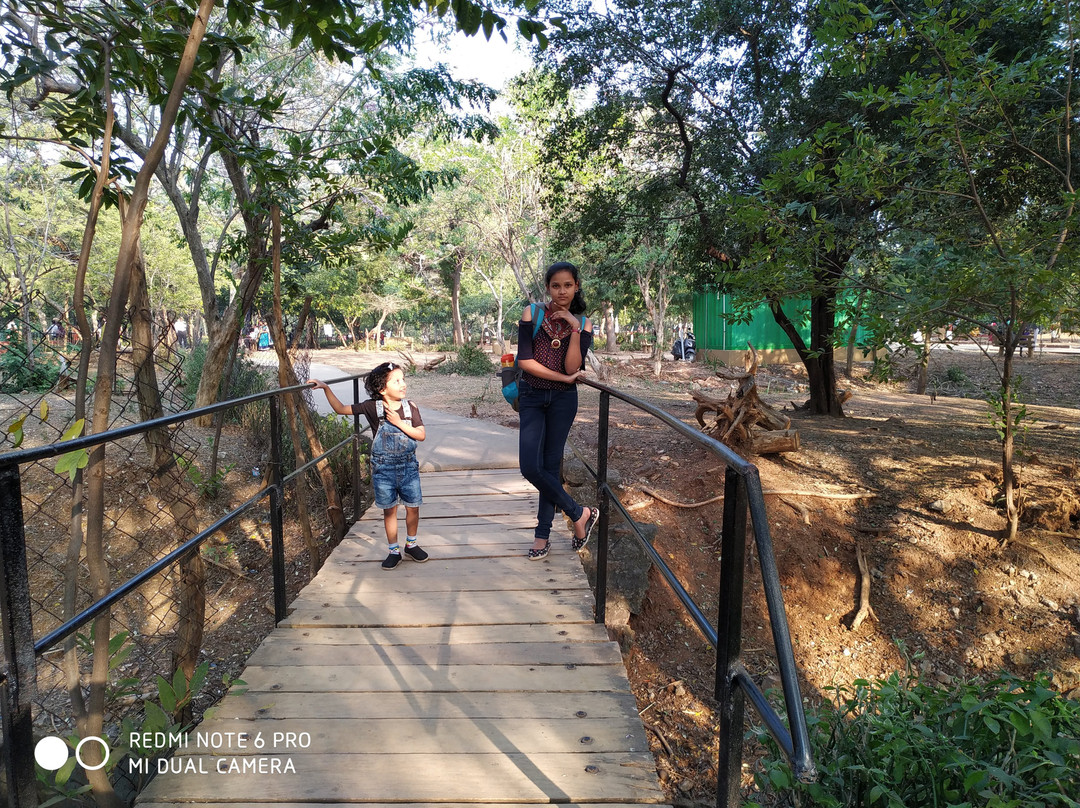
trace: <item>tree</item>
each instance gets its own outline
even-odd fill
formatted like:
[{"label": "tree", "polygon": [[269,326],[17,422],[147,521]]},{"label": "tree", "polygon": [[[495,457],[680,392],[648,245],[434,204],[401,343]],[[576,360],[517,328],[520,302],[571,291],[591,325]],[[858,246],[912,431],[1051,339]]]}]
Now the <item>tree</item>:
[{"label": "tree", "polygon": [[[194,122],[201,136],[215,144],[204,156],[220,148],[245,226],[249,285],[241,290],[241,305],[250,301],[267,264],[268,206],[241,173],[243,147],[258,157],[258,139],[235,139],[244,121],[229,119],[219,71],[228,53],[242,53],[251,42],[231,31],[255,24],[289,32],[293,47],[305,42],[328,58],[344,62],[374,51],[389,31],[387,19],[410,20],[412,7],[403,3],[380,7],[370,19],[350,0],[312,4],[292,2],[259,4],[229,2],[213,20],[214,0],[200,0],[196,8],[178,2],[127,4],[118,9],[103,3],[7,2],[2,19],[0,83],[7,95],[42,109],[56,125],[60,141],[82,148],[87,162],[77,170],[80,191],[90,202],[79,260],[75,298],[82,340],[77,411],[85,406],[91,341],[84,305],[85,273],[102,203],[116,204],[122,224],[99,351],[91,429],[96,434],[108,429],[121,325],[130,302],[146,349],[145,319],[149,308],[139,240],[152,185],[176,128]],[[105,449],[92,450],[87,468],[85,547],[93,597],[102,598],[109,592],[109,571],[104,557]],[[91,685],[84,705],[77,664],[71,666],[70,690],[81,736],[102,735],[111,622],[107,611],[94,621],[95,643]],[[179,607],[192,631],[182,632],[177,651],[178,667],[190,675],[198,651],[203,621],[200,610],[201,558],[196,555],[182,565],[187,593],[197,593]],[[112,151],[117,116],[113,92],[143,98],[145,152],[129,144],[139,163]],[[501,30],[506,21],[492,11],[465,0],[453,6],[456,19],[468,32]],[[139,394],[144,417],[153,417],[160,409],[151,350],[141,354]],[[119,806],[119,801],[101,766],[87,772],[98,805]],[[175,467],[166,430],[152,436],[152,457],[159,473],[165,461]],[[296,175],[260,173],[256,189],[283,192],[272,180]],[[74,515],[83,500],[80,474],[73,489]],[[521,21],[519,28],[539,37],[543,24]],[[85,754],[90,763],[99,763],[100,750],[92,747]],[[227,34],[216,33],[210,25],[223,17]],[[176,477],[158,473],[152,478],[164,485]],[[181,496],[168,498],[179,508]],[[449,8],[439,5],[440,17]]]},{"label": "tree", "polygon": [[868,107],[898,112],[898,136],[879,162],[865,166],[867,182],[881,182],[882,175],[902,178],[901,189],[885,210],[898,233],[891,243],[894,259],[880,291],[904,304],[903,324],[957,319],[991,333],[1002,348],[1000,362],[991,357],[1001,385],[993,403],[1001,444],[1007,541],[1017,536],[1020,510],[1013,462],[1015,433],[1026,413],[1016,406],[1013,362],[1024,324],[1045,324],[1076,311],[1077,255],[1076,120],[1072,104],[1078,38],[1071,4],[992,3],[966,0],[949,4],[890,2],[874,7],[838,4],[827,9],[820,36],[831,45],[836,67],[860,76],[898,51],[910,53],[910,71],[894,84],[870,83],[850,96]]},{"label": "tree", "polygon": [[[698,284],[717,280],[738,296],[746,312],[765,300],[807,367],[812,412],[842,416],[833,363],[836,314],[845,271],[864,239],[874,238],[884,189],[851,183],[850,163],[866,145],[865,128],[889,128],[890,120],[858,120],[859,105],[843,98],[843,83],[820,62],[812,27],[817,10],[802,4],[764,5],[739,2],[618,3],[567,18],[568,34],[553,36],[550,51],[559,54],[556,70],[570,88],[598,87],[591,109],[554,126],[547,155],[558,170],[553,183],[556,193],[575,166],[631,147],[628,163],[639,174],[641,191],[661,186],[682,197],[680,237],[696,248],[679,247],[683,270]],[[807,344],[782,304],[791,299],[809,300],[810,338]]]}]

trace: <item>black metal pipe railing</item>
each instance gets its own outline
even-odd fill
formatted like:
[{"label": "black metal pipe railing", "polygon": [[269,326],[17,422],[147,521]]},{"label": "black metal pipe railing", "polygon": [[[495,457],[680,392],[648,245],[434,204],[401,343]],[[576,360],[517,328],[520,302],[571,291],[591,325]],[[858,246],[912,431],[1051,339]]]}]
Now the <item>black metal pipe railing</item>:
[{"label": "black metal pipe railing", "polygon": [[[358,496],[360,481],[360,418],[353,417],[354,434],[300,467],[286,477],[282,475],[280,398],[313,387],[310,382],[255,394],[63,442],[0,455],[0,616],[5,665],[0,671],[0,711],[3,733],[0,749],[0,774],[7,788],[6,803],[14,808],[36,808],[31,701],[36,675],[36,659],[155,576],[194,553],[209,538],[269,495],[275,623],[285,618],[287,606],[284,542],[284,486],[304,472],[351,444],[355,520],[359,513]],[[270,458],[268,482],[262,490],[172,551],[139,572],[40,639],[34,640],[23,520],[20,466],[97,446],[267,399],[270,413]],[[359,374],[328,380],[328,384],[353,381],[354,403],[359,401]]]},{"label": "black metal pipe railing", "polygon": [[[797,778],[806,781],[816,778],[789,631],[760,480],[757,467],[725,445],[649,403],[595,381],[582,378],[581,383],[600,391],[597,469],[583,463],[596,480],[599,515],[597,545],[597,593],[596,622],[604,622],[606,605],[609,512],[612,506],[622,515],[645,551],[707,641],[716,649],[717,665],[715,692],[718,708],[719,757],[718,764],[717,801],[719,808],[739,805],[745,704],[747,698],[787,757]],[[615,398],[651,415],[686,438],[719,456],[725,462],[719,611],[716,629],[659,553],[645,537],[606,480],[611,397]],[[748,517],[753,530],[781,680],[787,718],[786,726],[746,669],[742,660],[743,591]]]}]

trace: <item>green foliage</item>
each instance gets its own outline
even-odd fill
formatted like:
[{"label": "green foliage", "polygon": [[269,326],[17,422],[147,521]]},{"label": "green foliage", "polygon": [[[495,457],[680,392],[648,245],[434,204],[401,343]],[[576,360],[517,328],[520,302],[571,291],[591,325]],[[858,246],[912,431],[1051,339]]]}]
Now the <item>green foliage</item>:
[{"label": "green foliage", "polygon": [[[208,475],[201,471],[197,465],[191,460],[176,453],[175,458],[177,463],[184,471],[202,499],[212,499],[220,493],[225,477],[237,464],[231,463],[217,469],[212,475]],[[213,439],[208,440],[211,457],[214,452]]]},{"label": "green foliage", "polygon": [[[353,434],[353,423],[350,417],[330,414],[325,416],[313,415],[316,433],[325,452]],[[347,447],[328,458],[338,492],[347,491],[352,482],[351,452]],[[283,473],[288,474],[296,468],[291,431],[285,428],[282,433],[282,455]],[[303,449],[307,458],[312,457],[311,450],[303,430],[301,430]]]},{"label": "green foliage", "polygon": [[[1002,394],[1000,390],[994,392],[986,399],[990,409],[987,415],[1000,440],[1005,440],[1007,425],[1011,426],[1012,435],[1019,433],[1021,440],[1026,436],[1026,431],[1037,419],[1029,415],[1025,404],[1020,401],[1020,390],[1023,378],[1016,376],[1015,384],[1010,387],[1007,400]],[[1004,405],[1008,401],[1008,408]]]},{"label": "green foliage", "polygon": [[[71,451],[61,455],[58,459],[54,468],[56,473],[62,475],[67,474],[70,480],[74,481],[77,470],[88,466],[89,452],[84,448]],[[67,428],[61,437],[61,442],[71,440],[81,435],[85,424],[85,419],[78,419]]]},{"label": "green foliage", "polygon": [[65,366],[61,357],[44,348],[28,351],[21,341],[13,340],[8,342],[6,349],[0,356],[0,393],[41,392],[51,390],[56,384]]},{"label": "green foliage", "polygon": [[471,376],[480,376],[494,374],[495,366],[491,359],[484,351],[473,345],[465,345],[458,349],[456,359],[442,363],[435,369],[441,373],[455,373]]},{"label": "green foliage", "polygon": [[886,352],[880,352],[873,360],[871,369],[869,373],[869,377],[872,381],[881,382],[885,382],[889,381],[895,368],[895,361],[892,355]]},{"label": "green foliage", "polygon": [[[108,651],[110,680],[106,686],[106,699],[110,701],[138,693],[139,679],[128,677],[113,681],[111,676],[127,659],[134,649],[133,645],[129,644],[130,633],[122,630],[110,638]],[[85,654],[92,657],[94,652],[95,636],[95,625],[92,623],[89,635],[80,633],[76,634],[76,645]]]},{"label": "green foliage", "polygon": [[968,384],[969,380],[967,375],[963,369],[957,366],[950,366],[946,371],[945,376],[948,381],[957,384]]},{"label": "green foliage", "polygon": [[[221,394],[221,400],[239,398],[268,390],[268,380],[258,366],[245,358],[238,356],[235,361],[229,389]],[[183,389],[182,398],[185,408],[191,408],[194,404],[199,381],[202,375],[207,351],[207,344],[203,342],[193,348],[185,357],[183,369]],[[242,414],[235,408],[226,411],[226,419],[234,422],[243,420]]]},{"label": "green foliage", "polygon": [[[195,670],[189,681],[181,670],[175,671],[171,680],[157,676],[158,703],[148,700],[143,701],[144,713],[142,722],[138,724],[129,717],[122,718],[116,740],[109,743],[107,760],[104,767],[105,773],[112,773],[125,756],[155,757],[167,751],[167,747],[139,746],[137,750],[127,745],[134,733],[147,740],[154,740],[186,732],[190,727],[179,724],[177,718],[204,686],[209,670],[210,661],[204,661]],[[73,753],[59,770],[51,773],[36,765],[36,776],[40,790],[46,797],[39,808],[56,805],[80,804],[82,796],[90,792],[91,787],[80,779],[72,781],[77,767],[76,757]],[[109,639],[109,668],[111,672],[122,664],[133,649],[128,643],[130,635],[125,630]],[[122,679],[119,684],[123,687],[114,686],[107,690],[108,701],[140,693],[138,679]],[[76,639],[79,648],[89,655],[93,653],[94,636],[92,628],[90,635],[77,634]],[[73,733],[64,739],[71,749],[75,750],[81,738]]]},{"label": "green foliage", "polygon": [[1005,673],[987,682],[972,681],[949,687],[929,685],[909,675],[894,674],[880,681],[857,680],[851,687],[830,688],[836,697],[808,715],[813,755],[820,773],[817,783],[797,783],[771,738],[762,730],[754,731],[773,753],[756,776],[758,788],[779,802],[747,803],[752,806],[770,804],[873,808],[905,808],[909,807],[970,808],[977,806],[1039,808],[1080,806],[1080,704],[1053,692],[1045,675],[1028,682]]}]

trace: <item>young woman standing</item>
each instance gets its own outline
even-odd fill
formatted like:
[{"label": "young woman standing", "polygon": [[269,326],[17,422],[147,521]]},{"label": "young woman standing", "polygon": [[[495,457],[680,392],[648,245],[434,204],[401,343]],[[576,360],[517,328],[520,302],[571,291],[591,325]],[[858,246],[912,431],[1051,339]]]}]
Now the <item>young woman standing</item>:
[{"label": "young woman standing", "polygon": [[[519,387],[520,434],[519,441],[519,463],[522,474],[539,492],[534,544],[527,554],[530,559],[538,560],[547,556],[550,546],[550,532],[556,507],[573,521],[572,549],[580,551],[587,542],[598,513],[596,509],[579,505],[562,486],[560,470],[565,444],[578,409],[577,381],[584,373],[584,360],[592,340],[592,323],[584,314],[586,306],[581,293],[578,267],[568,262],[558,262],[548,267],[544,281],[551,302],[542,307],[531,305],[524,310],[519,326],[518,363],[523,372]],[[534,310],[541,320],[534,337]]]}]

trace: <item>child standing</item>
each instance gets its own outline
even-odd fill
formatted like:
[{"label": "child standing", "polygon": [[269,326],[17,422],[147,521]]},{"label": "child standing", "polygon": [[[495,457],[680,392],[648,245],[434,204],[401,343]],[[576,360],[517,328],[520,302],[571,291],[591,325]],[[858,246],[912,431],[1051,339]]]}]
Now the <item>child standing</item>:
[{"label": "child standing", "polygon": [[429,556],[417,543],[419,510],[422,500],[416,445],[426,437],[421,415],[416,404],[405,399],[406,388],[403,367],[387,361],[374,368],[365,379],[365,387],[371,399],[352,405],[343,404],[324,381],[313,380],[315,387],[323,390],[330,405],[336,413],[344,415],[364,414],[374,435],[371,451],[372,482],[376,506],[383,510],[389,553],[381,565],[384,570],[394,570],[401,561],[402,551],[398,543],[398,502],[404,503],[406,510],[406,543],[403,554],[416,562],[425,562]]}]

